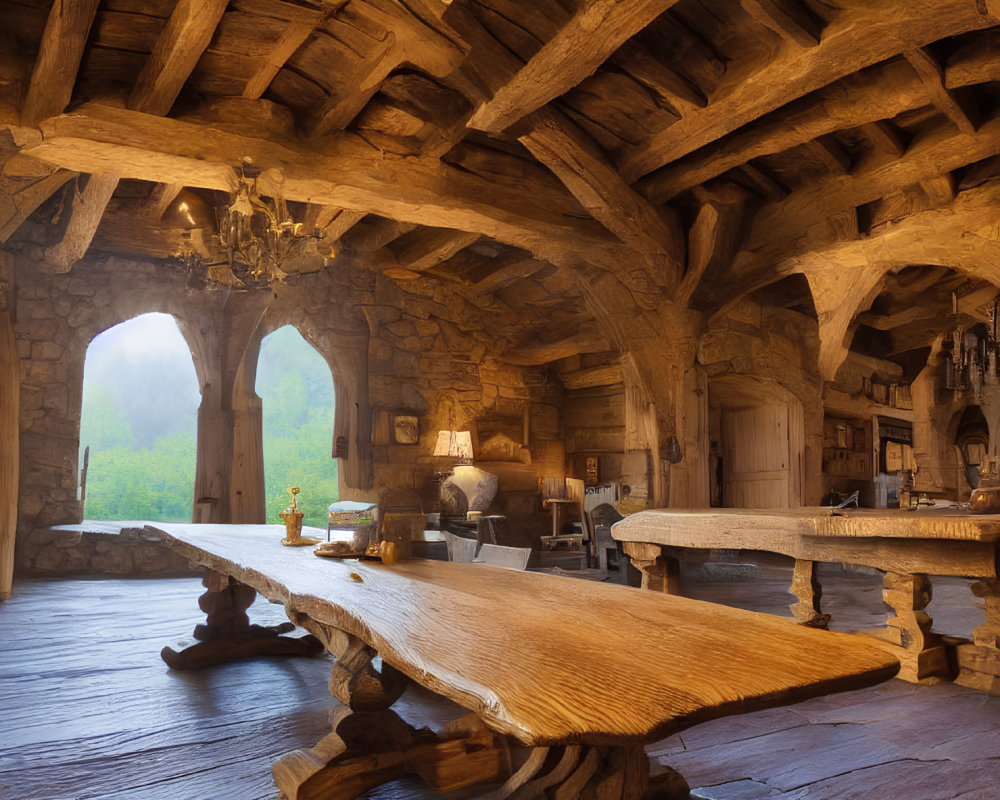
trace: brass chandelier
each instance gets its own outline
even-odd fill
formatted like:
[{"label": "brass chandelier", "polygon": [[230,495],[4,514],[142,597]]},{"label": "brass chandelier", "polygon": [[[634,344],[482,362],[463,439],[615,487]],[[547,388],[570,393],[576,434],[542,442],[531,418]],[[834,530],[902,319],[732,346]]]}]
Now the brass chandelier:
[{"label": "brass chandelier", "polygon": [[267,196],[262,193],[257,183],[262,171],[249,159],[244,159],[235,170],[230,204],[217,208],[218,239],[226,255],[226,261],[234,275],[248,286],[265,285],[275,280],[282,281],[287,275],[286,266],[291,262],[312,256],[323,258],[315,248],[321,233],[316,229],[305,231],[303,223],[294,221],[282,196],[276,190]]}]

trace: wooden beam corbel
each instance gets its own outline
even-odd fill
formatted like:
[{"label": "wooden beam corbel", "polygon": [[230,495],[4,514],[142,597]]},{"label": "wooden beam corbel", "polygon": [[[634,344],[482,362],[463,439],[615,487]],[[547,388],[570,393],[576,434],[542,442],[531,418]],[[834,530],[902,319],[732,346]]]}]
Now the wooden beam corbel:
[{"label": "wooden beam corbel", "polygon": [[107,205],[119,181],[119,176],[113,173],[102,173],[91,175],[82,191],[75,191],[72,202],[71,215],[61,241],[57,244],[46,248],[39,267],[44,271],[60,273],[68,272],[77,261],[84,256],[96,232]]},{"label": "wooden beam corbel", "polygon": [[735,183],[727,183],[712,190],[700,189],[698,193],[701,204],[688,235],[688,266],[675,295],[676,302],[684,307],[688,306],[703,277],[729,267],[747,232],[747,220],[750,208],[750,194]]},{"label": "wooden beam corbel", "polygon": [[126,104],[130,109],[163,116],[168,113],[188,78],[207,47],[228,4],[228,0],[179,0],[138,77]]},{"label": "wooden beam corbel", "polygon": [[475,111],[469,122],[469,127],[488,132],[499,132],[575,86],[591,74],[628,40],[674,4],[677,0],[586,0],[561,30],[546,43],[514,76]]},{"label": "wooden beam corbel", "polygon": [[7,202],[0,203],[3,210],[0,214],[0,243],[5,243],[18,229],[30,215],[35,210],[71,178],[77,174],[67,170],[55,170],[54,172],[27,186],[20,188],[6,196]]},{"label": "wooden beam corbel", "polygon": [[61,113],[70,101],[82,57],[99,2],[99,0],[55,0],[51,6],[32,72],[21,113],[21,125],[26,126],[35,126],[43,119]]}]

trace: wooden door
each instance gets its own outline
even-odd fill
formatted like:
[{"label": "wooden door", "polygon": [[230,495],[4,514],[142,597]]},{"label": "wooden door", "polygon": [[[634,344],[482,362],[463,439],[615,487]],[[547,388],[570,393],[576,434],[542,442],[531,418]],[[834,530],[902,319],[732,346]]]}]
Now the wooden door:
[{"label": "wooden door", "polygon": [[793,476],[789,456],[789,414],[787,404],[764,404],[747,408],[726,408],[722,409],[723,471],[724,475],[723,504],[727,507],[750,508],[786,508],[790,506],[790,486]]}]

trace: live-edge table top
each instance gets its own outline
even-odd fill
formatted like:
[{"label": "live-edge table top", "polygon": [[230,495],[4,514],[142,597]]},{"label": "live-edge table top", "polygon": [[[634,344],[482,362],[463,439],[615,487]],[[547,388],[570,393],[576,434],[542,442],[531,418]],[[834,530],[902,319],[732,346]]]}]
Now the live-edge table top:
[{"label": "live-edge table top", "polygon": [[268,598],[323,624],[353,634],[377,650],[383,659],[424,686],[477,713],[492,728],[530,745],[562,743],[614,744],[649,741],[706,719],[793,702],[824,693],[868,686],[893,676],[898,661],[873,643],[845,634],[807,629],[776,617],[673,596],[660,596],[626,587],[471,564],[411,559],[388,567],[377,562],[320,558],[310,548],[282,546],[283,526],[150,523],[146,530],[188,558],[249,585]]}]

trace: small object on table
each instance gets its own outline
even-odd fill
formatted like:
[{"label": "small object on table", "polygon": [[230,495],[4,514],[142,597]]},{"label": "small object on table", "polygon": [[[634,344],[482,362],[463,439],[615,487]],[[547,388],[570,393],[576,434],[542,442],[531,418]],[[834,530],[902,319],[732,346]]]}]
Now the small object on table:
[{"label": "small object on table", "polygon": [[277,515],[285,522],[286,536],[281,543],[288,546],[301,546],[318,544],[321,540],[317,538],[301,536],[302,525],[304,514],[297,509],[296,495],[300,493],[300,487],[290,487],[288,491],[291,497],[291,505]]},{"label": "small object on table", "polygon": [[362,552],[357,550],[354,546],[352,542],[342,541],[333,541],[331,542],[320,542],[314,550],[314,554],[321,557],[338,558],[357,558],[361,556]]}]

